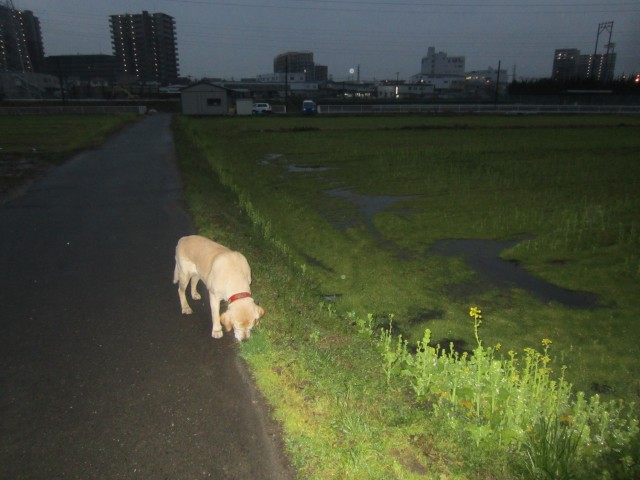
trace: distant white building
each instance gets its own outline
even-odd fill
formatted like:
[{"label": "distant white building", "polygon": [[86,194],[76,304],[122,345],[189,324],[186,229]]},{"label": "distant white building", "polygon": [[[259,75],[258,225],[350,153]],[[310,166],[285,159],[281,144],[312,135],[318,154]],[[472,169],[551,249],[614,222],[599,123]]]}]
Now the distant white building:
[{"label": "distant white building", "polygon": [[55,98],[60,98],[61,96],[59,79],[52,75],[29,72],[0,72],[0,98],[9,99],[32,99]]},{"label": "distant white building", "polygon": [[479,70],[467,72],[466,77],[466,81],[471,83],[482,84],[495,84],[499,80],[502,85],[508,82],[508,75],[506,69],[500,69],[500,71],[491,67],[488,67],[487,70]]},{"label": "distant white building", "polygon": [[434,87],[432,84],[422,83],[407,83],[394,84],[390,82],[387,82],[376,85],[376,96],[379,98],[392,98],[399,99],[422,98],[430,96],[434,93]]},{"label": "distant white building", "polygon": [[256,76],[256,81],[264,83],[285,83],[286,80],[289,83],[302,83],[306,82],[306,74],[303,72],[292,72],[286,73],[282,72],[280,73],[276,73],[260,74]]},{"label": "distant white building", "polygon": [[465,85],[465,76],[439,76],[435,77],[430,75],[418,74],[411,77],[411,82],[414,84],[419,84],[428,86],[436,91],[450,90],[463,90]]},{"label": "distant white building", "polygon": [[181,90],[181,106],[183,115],[225,115],[235,113],[236,92],[228,88],[206,82],[199,82],[186,87]]},{"label": "distant white building", "polygon": [[450,57],[444,52],[440,52],[436,53],[435,47],[429,47],[427,55],[421,59],[421,75],[431,77],[464,77],[465,73],[465,56],[458,56]]}]

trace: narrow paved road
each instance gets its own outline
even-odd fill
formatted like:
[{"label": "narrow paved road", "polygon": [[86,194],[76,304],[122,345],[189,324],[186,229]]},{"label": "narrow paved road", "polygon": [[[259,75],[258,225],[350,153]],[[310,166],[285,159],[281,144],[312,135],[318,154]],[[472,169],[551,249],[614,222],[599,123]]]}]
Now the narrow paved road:
[{"label": "narrow paved road", "polygon": [[194,316],[182,316],[173,280],[174,246],[179,237],[194,230],[181,205],[181,186],[175,165],[169,115],[150,116],[117,135],[101,148],[80,154],[30,187],[24,195],[0,207],[0,479],[273,479],[293,477],[279,448],[280,437],[237,354],[231,334],[218,341],[212,340],[206,303],[194,302]]}]

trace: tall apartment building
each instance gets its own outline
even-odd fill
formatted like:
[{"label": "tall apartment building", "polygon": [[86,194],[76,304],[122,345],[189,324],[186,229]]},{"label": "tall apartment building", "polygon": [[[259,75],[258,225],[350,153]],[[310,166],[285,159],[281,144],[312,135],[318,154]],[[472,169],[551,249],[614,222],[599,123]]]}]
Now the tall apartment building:
[{"label": "tall apartment building", "polygon": [[319,82],[326,81],[328,77],[328,70],[327,66],[319,65],[315,64],[312,52],[306,51],[292,51],[280,54],[274,58],[273,65],[273,74],[296,73],[300,73],[304,75],[304,81],[309,82]]},{"label": "tall apartment building", "polygon": [[304,73],[305,77],[305,81],[314,81],[315,65],[312,52],[306,51],[302,51],[298,52],[288,52],[277,55],[273,62],[273,73]]},{"label": "tall apartment building", "polygon": [[444,52],[435,53],[435,47],[429,47],[427,55],[421,59],[421,74],[426,76],[435,77],[463,77],[465,74],[465,56],[460,56],[450,57]]},{"label": "tall apartment building", "polygon": [[122,71],[134,76],[141,81],[156,81],[162,83],[174,83],[178,77],[178,64],[177,45],[174,18],[164,13],[150,13],[144,10],[141,14],[110,15],[110,24],[113,52],[120,64]]},{"label": "tall apartment building", "polygon": [[562,81],[576,79],[593,79],[599,81],[611,81],[614,76],[616,58],[616,54],[612,52],[606,54],[584,55],[577,49],[556,49],[554,56],[552,79]]},{"label": "tall apartment building", "polygon": [[577,78],[578,66],[578,62],[580,55],[580,51],[577,49],[557,49],[555,50],[552,74],[552,78],[558,80],[569,80]]},{"label": "tall apartment building", "polygon": [[39,72],[44,71],[44,50],[39,19],[29,10],[21,11],[0,5],[0,71]]}]

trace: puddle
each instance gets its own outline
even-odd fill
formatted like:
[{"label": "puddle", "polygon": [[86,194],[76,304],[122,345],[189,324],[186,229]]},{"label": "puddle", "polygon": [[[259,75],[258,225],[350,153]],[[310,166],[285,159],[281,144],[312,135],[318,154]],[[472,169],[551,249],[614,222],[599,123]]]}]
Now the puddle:
[{"label": "puddle", "polygon": [[593,293],[582,291],[574,291],[565,289],[534,276],[516,263],[499,258],[500,253],[523,240],[500,241],[464,239],[440,240],[426,253],[452,257],[461,255],[482,279],[498,287],[509,288],[515,287],[532,294],[546,302],[556,302],[568,307],[588,309],[596,307],[598,302],[597,296]]},{"label": "puddle", "polygon": [[267,153],[263,158],[258,161],[258,164],[263,165],[272,165],[272,162],[281,158],[284,157],[284,154],[278,153]]},{"label": "puddle", "polygon": [[[347,216],[337,220],[327,215],[324,216],[339,228],[346,229],[355,226],[360,223],[364,223],[364,225],[371,233],[378,242],[381,247],[397,249],[400,256],[404,254],[394,243],[384,238],[376,228],[373,221],[375,215],[400,201],[410,199],[417,198],[417,195],[386,196],[366,195],[361,195],[353,192],[345,188],[337,188],[326,191],[329,195],[335,198],[339,198],[347,201],[356,207],[357,211],[364,217],[364,221]],[[411,213],[408,210],[404,213]]]},{"label": "puddle", "polygon": [[417,198],[417,195],[389,196],[362,195],[352,192],[345,188],[335,188],[326,192],[331,196],[344,199],[356,205],[360,211],[365,217],[367,222],[373,227],[373,217],[378,213],[384,210],[395,203],[404,200]]},{"label": "puddle", "polygon": [[288,172],[293,173],[313,173],[327,171],[332,169],[329,167],[319,165],[309,166],[287,165],[285,167]]}]

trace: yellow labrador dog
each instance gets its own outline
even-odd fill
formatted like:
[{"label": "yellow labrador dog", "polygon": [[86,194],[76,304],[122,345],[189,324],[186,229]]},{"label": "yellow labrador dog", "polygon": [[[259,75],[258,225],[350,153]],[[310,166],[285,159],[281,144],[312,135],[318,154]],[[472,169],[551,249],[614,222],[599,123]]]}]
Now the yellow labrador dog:
[{"label": "yellow labrador dog", "polygon": [[[218,338],[223,337],[222,324],[228,333],[233,327],[235,337],[240,341],[247,340],[250,336],[251,329],[256,325],[264,314],[264,310],[255,304],[250,293],[251,273],[248,262],[242,254],[201,236],[194,235],[182,237],[176,247],[176,262],[173,282],[179,285],[178,291],[183,315],[194,313],[187,302],[186,293],[187,286],[191,281],[191,297],[197,301],[201,298],[196,288],[198,281],[202,280],[209,292],[213,327],[211,337]],[[220,303],[224,299],[228,304],[227,310],[220,316]]]}]

